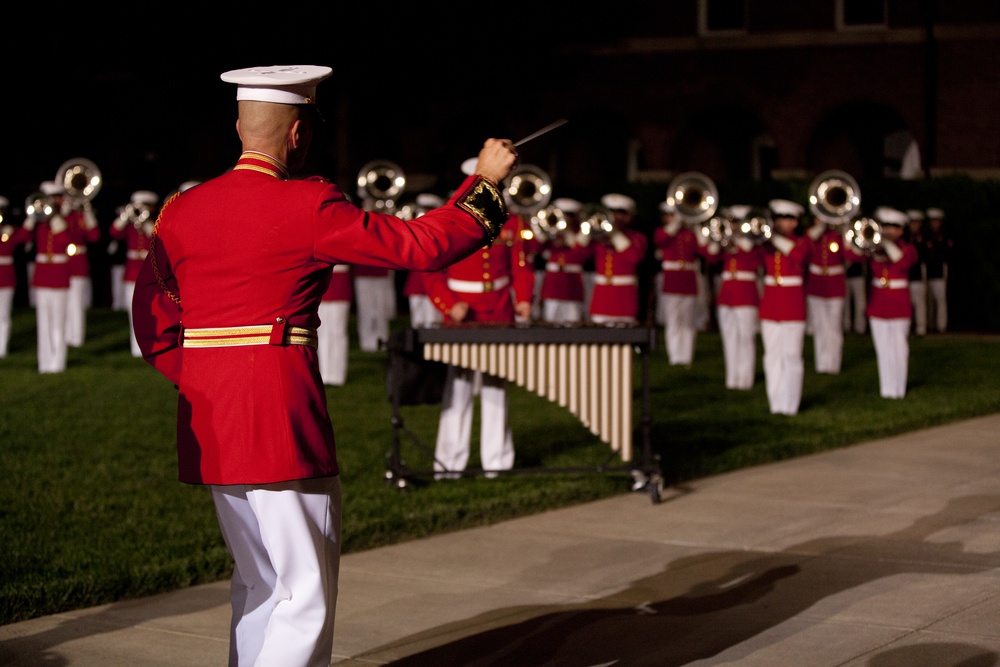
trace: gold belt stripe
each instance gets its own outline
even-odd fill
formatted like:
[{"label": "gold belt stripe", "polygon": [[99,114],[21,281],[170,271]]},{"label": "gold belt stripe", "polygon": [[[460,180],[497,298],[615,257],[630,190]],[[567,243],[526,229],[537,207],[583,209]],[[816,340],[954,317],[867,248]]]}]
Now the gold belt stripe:
[{"label": "gold belt stripe", "polygon": [[[188,348],[226,347],[233,346],[258,345],[266,345],[270,343],[272,325],[257,325],[255,326],[185,329],[183,347]],[[305,327],[291,326],[286,331],[283,340],[285,344],[305,345],[316,348],[318,337],[315,329]]]}]

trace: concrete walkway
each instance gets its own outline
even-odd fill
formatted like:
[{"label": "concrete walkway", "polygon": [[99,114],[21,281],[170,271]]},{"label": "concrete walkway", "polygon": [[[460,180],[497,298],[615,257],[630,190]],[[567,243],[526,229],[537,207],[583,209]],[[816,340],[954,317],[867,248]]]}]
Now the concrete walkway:
[{"label": "concrete walkway", "polygon": [[[634,666],[729,665],[773,667],[985,667],[1000,664],[1000,414],[704,479],[665,491],[663,503],[653,504],[646,493],[630,494],[508,522],[345,556],[343,562],[333,663],[342,666]],[[227,662],[228,584],[223,582],[143,599],[57,615],[0,627],[0,665],[7,667],[222,666]]]}]

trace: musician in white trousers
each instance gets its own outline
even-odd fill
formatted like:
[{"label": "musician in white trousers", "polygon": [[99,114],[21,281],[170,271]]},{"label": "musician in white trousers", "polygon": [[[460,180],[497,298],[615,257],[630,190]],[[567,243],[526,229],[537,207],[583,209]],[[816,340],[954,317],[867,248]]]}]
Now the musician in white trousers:
[{"label": "musician in white trousers", "polygon": [[811,246],[805,287],[808,322],[812,331],[814,347],[814,360],[815,372],[823,374],[839,374],[841,369],[844,337],[843,324],[846,290],[845,262],[842,235],[837,227],[818,218],[805,234]]},{"label": "musician in white trousers", "polygon": [[318,313],[321,323],[317,331],[317,355],[321,377],[325,385],[341,386],[346,383],[349,353],[349,323],[350,311],[353,295],[351,268],[350,264],[337,264],[332,267],[331,280],[319,304]]},{"label": "musician in white trousers", "polygon": [[371,352],[378,351],[380,341],[387,342],[389,337],[390,323],[396,314],[396,299],[394,271],[386,268],[355,265],[353,269],[356,320],[359,346],[362,351]]}]

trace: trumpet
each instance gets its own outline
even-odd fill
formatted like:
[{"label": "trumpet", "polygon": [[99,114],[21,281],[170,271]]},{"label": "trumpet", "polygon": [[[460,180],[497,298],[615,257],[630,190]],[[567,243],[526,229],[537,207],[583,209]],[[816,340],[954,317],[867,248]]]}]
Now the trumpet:
[{"label": "trumpet", "polygon": [[598,204],[589,204],[583,208],[581,216],[580,229],[580,233],[589,239],[603,240],[609,237],[615,230],[613,215],[610,210],[603,206]]},{"label": "trumpet", "polygon": [[405,173],[399,165],[389,160],[375,160],[367,163],[360,169],[357,179],[358,194],[363,200],[363,207],[367,210],[376,210],[386,212],[394,212],[396,208],[396,202],[405,189],[406,181]]},{"label": "trumpet", "polygon": [[878,249],[882,239],[881,226],[875,219],[867,217],[861,217],[850,221],[843,235],[845,240],[863,254],[870,255]]},{"label": "trumpet", "polygon": [[53,213],[54,209],[50,198],[41,191],[35,191],[26,197],[24,208],[26,216],[32,216],[44,218],[50,217]]},{"label": "trumpet", "polygon": [[774,232],[773,223],[769,211],[765,209],[751,208],[747,209],[741,209],[733,212],[732,228],[734,236],[744,236],[752,240],[756,245],[760,245],[770,240]]},{"label": "trumpet", "polygon": [[572,231],[564,211],[553,205],[549,205],[536,212],[529,220],[532,237],[542,242],[559,240]]},{"label": "trumpet", "polygon": [[840,225],[848,223],[858,212],[861,200],[860,188],[852,176],[844,171],[836,170],[829,170],[818,174],[810,185],[808,198],[810,211],[819,219],[829,224]]}]

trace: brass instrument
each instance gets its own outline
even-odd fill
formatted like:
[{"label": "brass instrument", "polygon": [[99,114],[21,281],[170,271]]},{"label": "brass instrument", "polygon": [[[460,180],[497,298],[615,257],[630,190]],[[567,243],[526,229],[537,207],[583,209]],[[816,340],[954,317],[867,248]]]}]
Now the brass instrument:
[{"label": "brass instrument", "polygon": [[829,224],[838,225],[846,224],[857,215],[861,200],[860,189],[857,183],[851,175],[843,171],[837,170],[829,170],[818,174],[810,185],[808,198],[810,211],[819,219]]},{"label": "brass instrument", "polygon": [[103,183],[102,173],[96,164],[86,158],[78,157],[65,161],[57,170],[55,182],[62,185],[66,192],[67,197],[79,201],[89,202],[99,193]]},{"label": "brass instrument", "polygon": [[396,216],[405,221],[413,220],[425,214],[429,210],[414,202],[406,202],[398,207],[395,213]]},{"label": "brass instrument", "polygon": [[51,199],[41,191],[35,191],[26,198],[24,207],[26,216],[33,216],[47,218],[51,216],[54,210]]},{"label": "brass instrument", "polygon": [[741,235],[751,239],[755,244],[760,245],[770,240],[774,232],[773,222],[770,213],[767,209],[752,208],[746,211],[738,211],[738,215],[734,215],[732,223],[734,236]]},{"label": "brass instrument", "polygon": [[580,233],[592,240],[595,239],[602,240],[610,236],[615,228],[613,215],[610,210],[603,206],[598,204],[588,204],[583,209],[581,214]]},{"label": "brass instrument", "polygon": [[552,196],[552,184],[549,175],[539,167],[529,164],[523,164],[515,168],[508,177],[503,193],[509,210],[514,214],[532,216],[549,204]]},{"label": "brass instrument", "polygon": [[564,212],[554,205],[548,205],[535,213],[530,219],[531,236],[542,242],[553,241],[572,231]]},{"label": "brass instrument", "polygon": [[675,177],[668,186],[666,201],[674,206],[678,215],[684,223],[694,226],[710,219],[716,212],[719,200],[717,188],[713,180],[703,173],[693,171],[682,173]]},{"label": "brass instrument", "polygon": [[843,235],[846,241],[852,245],[863,254],[870,255],[878,249],[882,239],[881,226],[875,219],[867,217],[860,217],[850,221]]},{"label": "brass instrument", "polygon": [[132,201],[124,207],[122,214],[136,229],[140,229],[150,218],[153,212],[153,208],[150,204]]},{"label": "brass instrument", "polygon": [[397,201],[405,189],[406,181],[405,173],[399,165],[389,160],[375,160],[367,163],[360,169],[357,179],[358,195],[363,200],[362,204],[364,209],[391,213],[395,212]]},{"label": "brass instrument", "polygon": [[719,214],[715,215],[703,222],[697,232],[707,239],[709,243],[716,243],[722,246],[728,245],[732,240],[735,233],[733,219],[731,215],[728,211],[723,211]]}]

